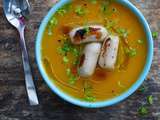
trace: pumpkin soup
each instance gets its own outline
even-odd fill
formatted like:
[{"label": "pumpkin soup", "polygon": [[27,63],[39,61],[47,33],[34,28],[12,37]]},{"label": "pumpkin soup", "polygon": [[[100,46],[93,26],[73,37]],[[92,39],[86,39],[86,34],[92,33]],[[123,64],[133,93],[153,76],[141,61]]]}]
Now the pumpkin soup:
[{"label": "pumpkin soup", "polygon": [[71,96],[88,102],[101,101],[113,98],[121,94],[131,87],[135,82],[140,74],[144,66],[146,58],[147,52],[147,43],[144,30],[140,23],[138,19],[129,9],[113,0],[74,0],[70,3],[65,5],[56,12],[50,20],[45,30],[43,37],[41,49],[42,53],[42,59],[44,67],[47,73],[50,78],[57,86],[60,89]]}]

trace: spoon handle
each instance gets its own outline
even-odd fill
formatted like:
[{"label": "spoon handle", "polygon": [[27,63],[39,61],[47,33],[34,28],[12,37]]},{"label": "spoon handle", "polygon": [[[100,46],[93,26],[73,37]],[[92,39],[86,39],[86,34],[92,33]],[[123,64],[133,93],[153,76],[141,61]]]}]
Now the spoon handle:
[{"label": "spoon handle", "polygon": [[25,26],[22,26],[22,27],[18,29],[20,36],[20,45],[22,53],[22,57],[24,70],[25,76],[25,83],[28,96],[28,98],[31,106],[32,105],[37,105],[39,104],[37,95],[35,87],[33,80],[33,79],[30,66],[29,61],[28,53],[26,47],[24,35],[24,32]]}]

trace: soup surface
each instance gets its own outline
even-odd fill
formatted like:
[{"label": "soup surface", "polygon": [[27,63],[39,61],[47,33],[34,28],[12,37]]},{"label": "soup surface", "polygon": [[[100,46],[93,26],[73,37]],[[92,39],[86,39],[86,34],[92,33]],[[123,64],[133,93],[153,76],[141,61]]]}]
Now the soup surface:
[{"label": "soup surface", "polygon": [[[41,47],[43,64],[46,72],[52,81],[56,84],[58,88],[71,96],[81,100],[92,102],[95,101],[101,101],[113,98],[121,94],[131,87],[135,83],[143,68],[145,63],[147,50],[147,46],[145,34],[143,28],[137,18],[130,10],[119,3],[107,0],[75,0],[70,3],[59,9],[49,22],[44,33]],[[105,70],[101,68],[97,65],[95,72],[91,77],[85,78],[78,75],[77,65],[79,64],[79,57],[84,48],[85,44],[79,45],[73,45],[70,41],[68,33],[71,29],[77,27],[87,25],[102,25],[108,30],[110,34],[114,34],[120,37],[120,41],[119,48],[117,57],[116,68],[112,71]]]}]

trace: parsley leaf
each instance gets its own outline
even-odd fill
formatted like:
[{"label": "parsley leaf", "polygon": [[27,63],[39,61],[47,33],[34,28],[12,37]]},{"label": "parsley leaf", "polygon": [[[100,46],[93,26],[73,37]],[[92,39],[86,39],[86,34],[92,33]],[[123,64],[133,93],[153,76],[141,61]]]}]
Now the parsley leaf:
[{"label": "parsley leaf", "polygon": [[158,32],[154,31],[153,33],[152,31],[152,35],[154,39],[157,39],[158,37]]},{"label": "parsley leaf", "polygon": [[153,96],[151,95],[147,97],[147,100],[150,105],[154,104],[153,103]]},{"label": "parsley leaf", "polygon": [[144,106],[139,107],[138,111],[139,115],[142,115],[143,116],[148,114],[149,112],[147,107],[143,105]]}]

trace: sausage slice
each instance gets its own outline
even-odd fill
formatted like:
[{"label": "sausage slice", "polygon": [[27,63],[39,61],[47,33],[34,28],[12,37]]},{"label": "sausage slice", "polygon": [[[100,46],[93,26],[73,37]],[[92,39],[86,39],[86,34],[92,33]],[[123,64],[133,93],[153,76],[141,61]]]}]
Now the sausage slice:
[{"label": "sausage slice", "polygon": [[119,37],[115,36],[110,36],[109,38],[105,40],[102,46],[101,52],[100,55],[99,62],[98,62],[101,68],[112,70],[115,68],[115,62],[116,64],[118,50],[119,44]]},{"label": "sausage slice", "polygon": [[106,29],[102,26],[98,25],[93,25],[89,26],[84,26],[72,29],[69,34],[70,37],[73,44],[78,44],[90,42],[99,42],[97,41],[101,42],[104,41],[107,36],[108,38],[108,33]]},{"label": "sausage slice", "polygon": [[83,53],[80,60],[79,73],[79,75],[83,77],[87,77],[91,76],[94,72],[97,64],[98,59],[101,49],[101,43],[90,43],[86,45],[84,49]]}]

